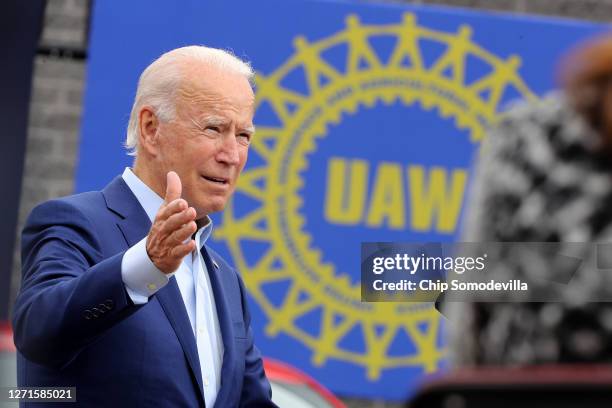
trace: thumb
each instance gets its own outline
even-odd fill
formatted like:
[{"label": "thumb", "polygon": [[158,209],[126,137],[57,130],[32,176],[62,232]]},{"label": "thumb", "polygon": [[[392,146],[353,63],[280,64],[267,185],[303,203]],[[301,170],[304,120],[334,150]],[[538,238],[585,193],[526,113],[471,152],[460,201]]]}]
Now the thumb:
[{"label": "thumb", "polygon": [[177,173],[173,171],[167,172],[167,179],[165,199],[165,203],[167,204],[181,197],[182,190],[182,186],[181,181]]}]

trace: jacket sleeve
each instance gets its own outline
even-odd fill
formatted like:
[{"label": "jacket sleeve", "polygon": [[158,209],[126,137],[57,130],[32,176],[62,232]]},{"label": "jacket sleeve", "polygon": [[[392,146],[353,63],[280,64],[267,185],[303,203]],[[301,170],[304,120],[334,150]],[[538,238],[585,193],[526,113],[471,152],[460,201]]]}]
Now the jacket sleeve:
[{"label": "jacket sleeve", "polygon": [[13,311],[14,342],[17,348],[26,358],[36,363],[50,367],[59,368],[71,361],[81,349],[94,340],[108,329],[138,309],[127,296],[121,274],[122,252],[104,259],[94,226],[80,210],[65,200],[54,200],[42,204],[33,210],[22,232],[22,276],[21,287]]},{"label": "jacket sleeve", "polygon": [[253,333],[251,327],[251,320],[245,288],[240,275],[236,272],[241,294],[241,300],[244,318],[245,327],[247,334],[247,342],[245,368],[243,383],[240,400],[240,407],[259,407],[263,408],[267,407],[274,408],[279,408],[272,401],[272,391],[264,370],[261,354],[257,347],[254,344]]}]

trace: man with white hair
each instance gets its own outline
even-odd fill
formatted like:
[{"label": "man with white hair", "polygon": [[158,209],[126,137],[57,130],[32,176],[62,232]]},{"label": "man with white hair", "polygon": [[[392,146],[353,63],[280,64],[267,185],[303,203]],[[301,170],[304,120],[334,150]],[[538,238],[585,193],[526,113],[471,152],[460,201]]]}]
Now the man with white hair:
[{"label": "man with white hair", "polygon": [[238,273],[205,244],[214,226],[207,214],[222,210],[233,192],[246,161],[250,141],[253,136],[254,97],[250,82],[254,73],[248,64],[225,51],[194,45],[169,51],[146,68],[140,78],[128,128],[126,146],[135,157],[133,168],[128,168],[101,191],[84,193],[43,203],[33,210],[22,233],[22,285],[13,313],[14,340],[18,350],[18,382],[20,387],[76,387],[77,406],[168,407],[274,407],[259,351],[254,346],[245,289]]}]

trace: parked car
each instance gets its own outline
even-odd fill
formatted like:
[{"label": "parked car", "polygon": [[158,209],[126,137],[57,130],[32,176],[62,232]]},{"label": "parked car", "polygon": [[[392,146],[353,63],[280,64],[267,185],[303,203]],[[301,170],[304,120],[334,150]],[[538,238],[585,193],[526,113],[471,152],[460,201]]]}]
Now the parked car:
[{"label": "parked car", "polygon": [[271,384],[273,393],[273,401],[281,408],[345,408],[347,406],[322,385],[311,377],[295,368],[285,363],[264,357],[264,365],[267,376]]},{"label": "parked car", "polygon": [[[8,322],[0,322],[0,387],[15,386],[16,384],[16,364],[15,351],[16,351],[13,340],[12,332]],[[1,408],[4,405],[0,405]]]}]

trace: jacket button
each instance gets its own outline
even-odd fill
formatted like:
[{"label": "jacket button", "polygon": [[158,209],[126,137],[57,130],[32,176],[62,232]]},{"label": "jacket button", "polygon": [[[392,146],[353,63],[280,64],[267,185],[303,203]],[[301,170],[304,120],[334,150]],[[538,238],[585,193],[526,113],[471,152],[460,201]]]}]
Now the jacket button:
[{"label": "jacket button", "polygon": [[104,307],[108,310],[109,310],[113,309],[114,305],[114,301],[112,299],[108,299],[104,301]]},{"label": "jacket button", "polygon": [[107,311],[106,310],[97,308],[98,307],[94,307],[91,309],[94,314],[102,315],[103,314]]},{"label": "jacket button", "polygon": [[100,312],[96,309],[98,308],[92,308],[90,312],[93,317],[93,318],[97,318],[101,315],[97,312]]},{"label": "jacket button", "polygon": [[93,315],[91,311],[89,310],[85,310],[82,315],[84,319],[88,320],[92,319]]}]

